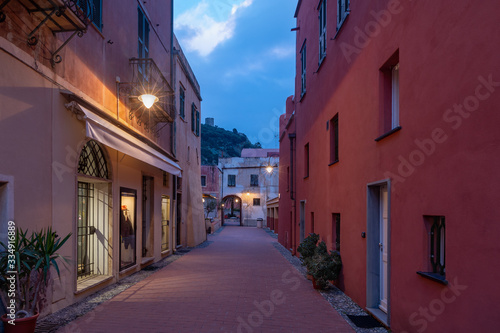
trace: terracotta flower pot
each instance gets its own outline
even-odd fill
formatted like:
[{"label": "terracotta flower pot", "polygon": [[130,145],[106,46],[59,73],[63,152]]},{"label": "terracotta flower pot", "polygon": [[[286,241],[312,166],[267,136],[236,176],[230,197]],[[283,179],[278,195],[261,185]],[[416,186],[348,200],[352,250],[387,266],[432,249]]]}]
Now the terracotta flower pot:
[{"label": "terracotta flower pot", "polygon": [[34,333],[37,319],[40,313],[36,313],[34,316],[23,318],[19,318],[14,321],[15,325],[12,325],[7,322],[11,319],[7,317],[7,314],[5,314],[0,318],[3,322],[4,326],[4,333]]},{"label": "terracotta flower pot", "polygon": [[313,280],[313,276],[311,274],[307,274],[306,277],[308,280],[312,281]]},{"label": "terracotta flower pot", "polygon": [[323,288],[325,287],[322,283],[318,282],[313,276],[312,280],[313,288],[319,290],[325,289]]}]

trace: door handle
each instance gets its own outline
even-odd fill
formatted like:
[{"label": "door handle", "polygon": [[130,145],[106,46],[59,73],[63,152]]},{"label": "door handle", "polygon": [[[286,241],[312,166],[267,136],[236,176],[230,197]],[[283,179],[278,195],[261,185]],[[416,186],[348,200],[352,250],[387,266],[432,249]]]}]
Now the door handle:
[{"label": "door handle", "polygon": [[380,243],[378,244],[381,251],[383,248],[383,243]]}]

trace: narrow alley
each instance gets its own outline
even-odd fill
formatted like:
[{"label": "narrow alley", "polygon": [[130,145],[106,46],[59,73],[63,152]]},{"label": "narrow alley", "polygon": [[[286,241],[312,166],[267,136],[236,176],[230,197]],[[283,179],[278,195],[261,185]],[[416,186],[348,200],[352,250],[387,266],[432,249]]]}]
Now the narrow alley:
[{"label": "narrow alley", "polygon": [[262,229],[239,227],[225,227],[221,232],[210,236],[207,247],[194,249],[163,269],[145,279],[71,323],[59,329],[58,333],[71,332],[240,332],[246,333],[257,332],[354,332],[350,326],[291,264],[273,246],[275,240]]}]

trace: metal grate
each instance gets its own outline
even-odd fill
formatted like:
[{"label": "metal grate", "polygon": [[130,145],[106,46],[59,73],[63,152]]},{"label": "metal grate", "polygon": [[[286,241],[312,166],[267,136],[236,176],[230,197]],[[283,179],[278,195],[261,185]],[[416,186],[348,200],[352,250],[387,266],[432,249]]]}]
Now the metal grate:
[{"label": "metal grate", "polygon": [[94,177],[106,179],[109,177],[108,172],[107,164],[102,150],[96,141],[90,140],[83,148],[79,160],[78,169],[78,173]]},{"label": "metal grate", "polygon": [[78,182],[78,204],[77,239],[77,277],[80,279],[86,278],[95,275],[93,258],[94,258],[95,239],[94,235],[97,230],[93,224],[93,218],[94,214],[92,202],[94,198],[94,184],[81,182]]},{"label": "metal grate", "polygon": [[431,243],[430,256],[431,264],[433,269],[433,273],[436,273],[440,275],[445,276],[445,220],[444,216],[435,216],[433,222],[431,229]]}]

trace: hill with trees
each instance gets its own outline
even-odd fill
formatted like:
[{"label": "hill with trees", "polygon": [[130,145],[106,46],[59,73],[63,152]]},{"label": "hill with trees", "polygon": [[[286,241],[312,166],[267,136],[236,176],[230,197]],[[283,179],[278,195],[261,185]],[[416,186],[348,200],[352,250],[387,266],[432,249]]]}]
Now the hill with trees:
[{"label": "hill with trees", "polygon": [[240,133],[235,129],[228,131],[220,127],[201,124],[201,159],[202,165],[218,165],[218,157],[240,157],[242,149],[247,148],[262,148],[260,143],[252,144],[244,133]]}]

